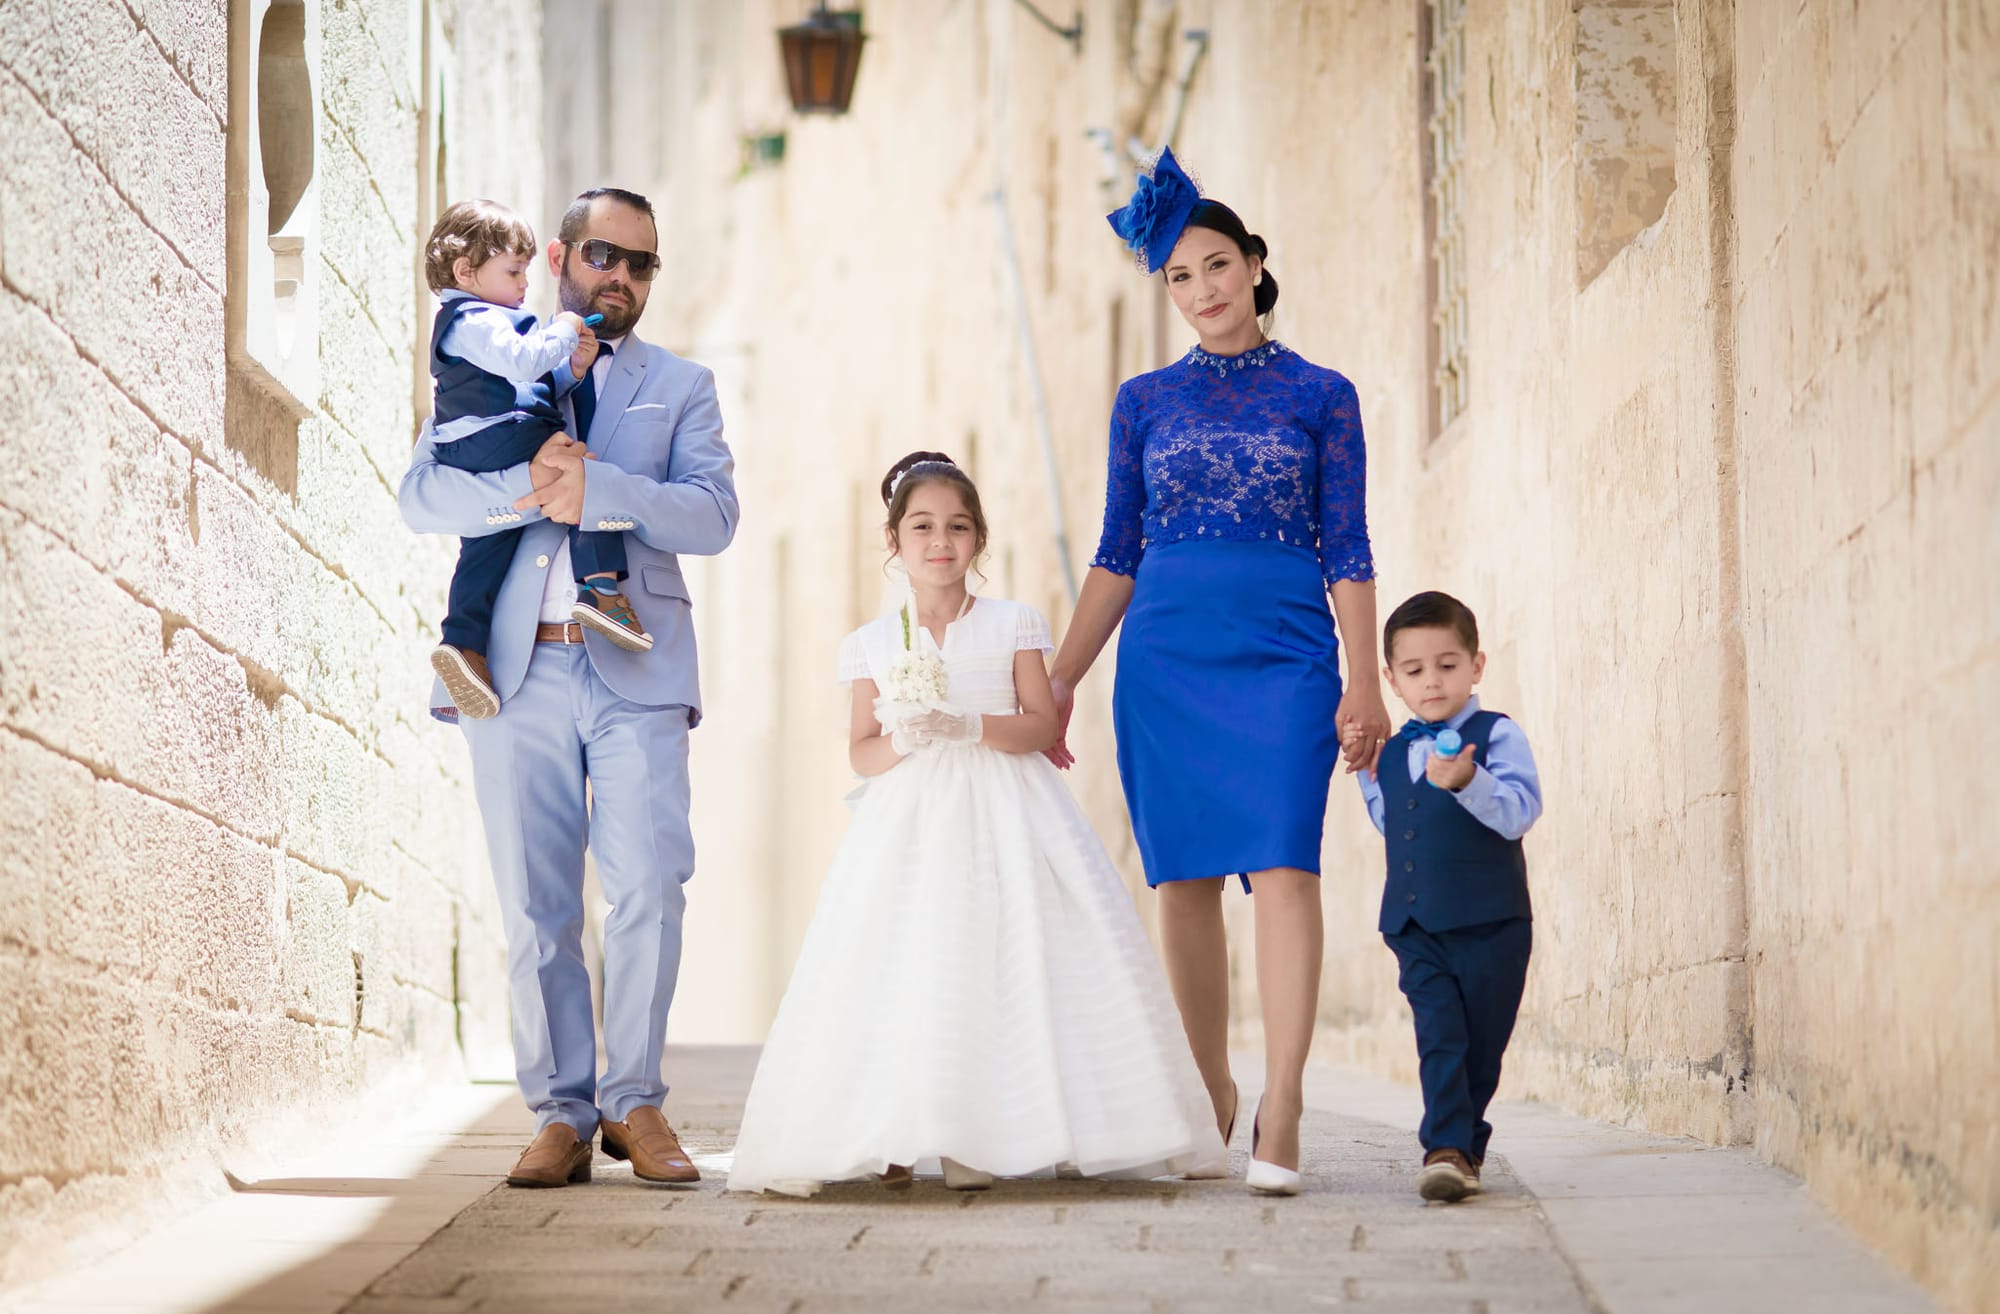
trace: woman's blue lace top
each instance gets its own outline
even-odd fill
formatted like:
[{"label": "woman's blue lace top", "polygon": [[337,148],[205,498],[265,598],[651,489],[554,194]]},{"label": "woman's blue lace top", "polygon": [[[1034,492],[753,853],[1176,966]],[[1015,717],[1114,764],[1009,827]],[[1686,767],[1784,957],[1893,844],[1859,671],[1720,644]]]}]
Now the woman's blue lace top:
[{"label": "woman's blue lace top", "polygon": [[1148,546],[1191,539],[1272,540],[1315,548],[1325,582],[1373,579],[1374,569],[1365,516],[1365,450],[1356,389],[1343,375],[1307,362],[1275,340],[1236,356],[1216,356],[1197,346],[1174,365],[1127,380],[1117,394],[1111,425],[1107,502],[1100,544],[1092,565],[1133,577]]}]

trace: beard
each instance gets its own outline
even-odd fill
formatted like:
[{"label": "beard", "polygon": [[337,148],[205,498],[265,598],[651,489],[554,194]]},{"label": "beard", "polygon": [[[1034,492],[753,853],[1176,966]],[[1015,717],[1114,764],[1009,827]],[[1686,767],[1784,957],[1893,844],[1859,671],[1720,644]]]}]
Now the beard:
[{"label": "beard", "polygon": [[[565,252],[559,284],[559,302],[561,309],[586,317],[594,313],[603,315],[603,322],[594,327],[595,335],[605,339],[619,338],[629,332],[639,318],[641,307],[631,286],[622,280],[608,282],[591,291],[587,291],[571,277],[569,252]],[[622,293],[623,301],[606,301],[607,293]]]}]

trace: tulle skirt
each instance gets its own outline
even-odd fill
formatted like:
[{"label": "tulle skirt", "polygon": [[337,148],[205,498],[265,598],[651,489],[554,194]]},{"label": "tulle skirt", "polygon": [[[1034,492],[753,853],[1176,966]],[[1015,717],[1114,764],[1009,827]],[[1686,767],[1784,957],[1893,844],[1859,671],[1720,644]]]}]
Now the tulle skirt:
[{"label": "tulle skirt", "polygon": [[1028,1176],[1069,1164],[1089,1176],[1151,1177],[1207,1163],[1223,1155],[1213,1115],[1155,953],[1103,848],[1053,767],[1039,755],[1008,755],[978,746],[921,750],[869,784],[826,880],[749,1093],[729,1181],[730,1188],[808,1195],[827,1182],[865,1177],[900,1163],[925,1171],[941,1156],[999,1176]]}]

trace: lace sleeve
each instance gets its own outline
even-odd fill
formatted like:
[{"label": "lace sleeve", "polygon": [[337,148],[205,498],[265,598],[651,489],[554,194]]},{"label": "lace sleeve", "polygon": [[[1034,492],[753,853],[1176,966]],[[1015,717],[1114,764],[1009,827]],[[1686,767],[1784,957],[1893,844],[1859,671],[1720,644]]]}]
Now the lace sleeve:
[{"label": "lace sleeve", "polygon": [[1119,389],[1111,418],[1105,510],[1099,548],[1090,565],[1130,577],[1135,575],[1144,552],[1143,521],[1146,499],[1143,467],[1144,433],[1134,414],[1129,383]]},{"label": "lace sleeve", "polygon": [[1018,612],[1015,642],[1015,651],[1038,650],[1051,655],[1055,650],[1050,625],[1038,610],[1026,604],[1018,604]]},{"label": "lace sleeve", "polygon": [[864,630],[858,629],[846,635],[841,642],[838,654],[838,682],[850,685],[857,679],[873,679],[863,642]]},{"label": "lace sleeve", "polygon": [[1333,383],[1329,419],[1319,439],[1320,523],[1319,555],[1323,577],[1328,587],[1341,580],[1369,581],[1376,576],[1366,522],[1366,465],[1364,436],[1356,389],[1343,377]]}]

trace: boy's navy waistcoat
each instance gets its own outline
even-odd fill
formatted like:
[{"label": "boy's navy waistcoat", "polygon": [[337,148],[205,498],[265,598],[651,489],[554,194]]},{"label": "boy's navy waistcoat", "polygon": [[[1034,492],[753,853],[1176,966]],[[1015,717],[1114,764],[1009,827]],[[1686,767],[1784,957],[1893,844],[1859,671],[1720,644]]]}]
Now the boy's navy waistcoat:
[{"label": "boy's navy waistcoat", "polygon": [[[1379,931],[1396,935],[1414,921],[1428,931],[1438,932],[1531,915],[1522,842],[1503,838],[1467,812],[1448,791],[1436,787],[1422,776],[1412,783],[1406,763],[1409,740],[1399,733],[1385,748],[1377,766],[1377,781],[1383,793],[1383,818],[1388,867]],[[1482,709],[1460,728],[1481,766],[1485,765],[1492,728],[1504,715]]]},{"label": "boy's navy waistcoat", "polygon": [[[547,377],[519,385],[440,350],[449,327],[468,310],[492,305],[467,296],[445,301],[435,316],[430,349],[430,370],[436,382],[434,420],[439,425],[469,416],[500,417],[519,411],[539,420],[562,423]],[[536,327],[536,316],[529,311],[510,311],[517,331],[525,334]]]}]

